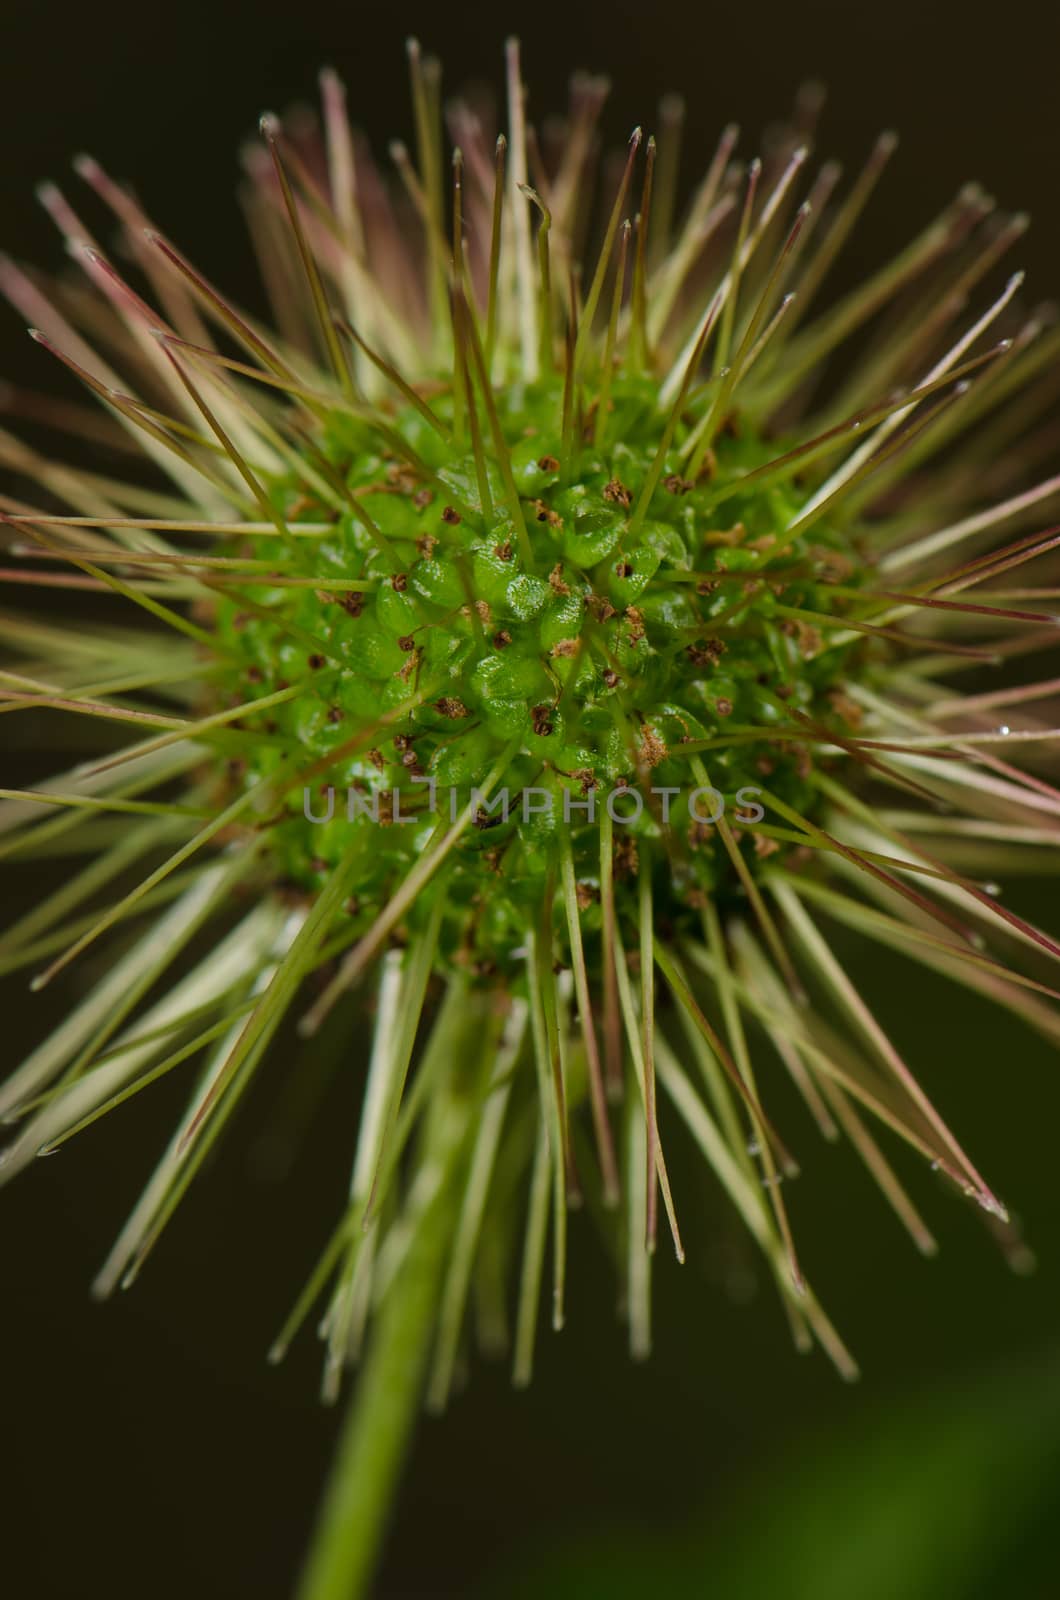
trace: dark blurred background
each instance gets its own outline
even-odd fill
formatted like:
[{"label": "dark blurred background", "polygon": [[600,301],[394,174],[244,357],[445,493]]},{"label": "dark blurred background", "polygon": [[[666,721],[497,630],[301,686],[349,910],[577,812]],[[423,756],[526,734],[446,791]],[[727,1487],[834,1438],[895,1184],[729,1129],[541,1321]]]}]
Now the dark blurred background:
[{"label": "dark blurred background", "polygon": [[[843,955],[996,1188],[1021,1215],[1041,1260],[1035,1277],[1011,1276],[977,1215],[940,1193],[918,1164],[896,1158],[943,1244],[938,1262],[919,1260],[849,1153],[822,1146],[805,1119],[785,1123],[807,1173],[789,1197],[805,1264],[866,1373],[858,1388],[842,1386],[820,1357],[796,1358],[768,1285],[733,1303],[730,1230],[687,1159],[677,1179],[690,1260],[682,1272],[659,1256],[655,1357],[645,1368],[630,1364],[607,1270],[587,1222],[575,1223],[569,1328],[543,1341],[534,1389],[517,1396],[503,1372],[480,1363],[444,1420],[423,1424],[378,1589],[380,1597],[634,1594],[653,1582],[665,1595],[930,1596],[948,1600],[1035,1600],[1060,1594],[1049,1529],[1060,1507],[1060,1207],[1056,1187],[1060,1089],[1054,1053],[968,994],[852,943]],[[1058,16],[1040,3],[977,4],[528,5],[526,9],[184,2],[167,8],[97,2],[9,6],[0,110],[0,248],[58,268],[62,249],[32,190],[44,176],[67,180],[71,155],[86,149],[134,186],[168,232],[218,280],[252,303],[260,295],[233,194],[238,148],[262,110],[313,98],[317,68],[330,62],[348,79],[352,112],[377,143],[411,134],[402,39],[412,31],[444,58],[449,89],[470,78],[500,83],[504,35],[521,33],[533,115],[562,108],[568,71],[580,65],[609,72],[615,87],[604,125],[616,144],[675,87],[689,104],[685,193],[727,119],[742,122],[745,151],[809,76],[829,87],[819,146],[854,169],[881,127],[898,127],[903,144],[845,262],[848,276],[906,240],[969,177],[1035,218],[1019,253],[1035,299],[1060,293]],[[317,1404],[318,1346],[307,1334],[278,1371],[264,1355],[342,1201],[357,1108],[342,1074],[284,1161],[284,1062],[265,1075],[240,1126],[185,1204],[135,1290],[104,1309],[90,1303],[86,1286],[163,1145],[185,1088],[168,1080],[0,1194],[3,1557],[4,1592],[20,1600],[74,1596],[285,1600],[312,1520],[338,1418]],[[58,381],[7,308],[0,311],[0,372],[38,389]],[[12,1066],[52,1020],[54,1003],[3,990],[5,1053]],[[1011,902],[1056,930],[1055,896],[1049,883],[1013,883]],[[33,899],[39,885],[9,872],[4,896]]]}]

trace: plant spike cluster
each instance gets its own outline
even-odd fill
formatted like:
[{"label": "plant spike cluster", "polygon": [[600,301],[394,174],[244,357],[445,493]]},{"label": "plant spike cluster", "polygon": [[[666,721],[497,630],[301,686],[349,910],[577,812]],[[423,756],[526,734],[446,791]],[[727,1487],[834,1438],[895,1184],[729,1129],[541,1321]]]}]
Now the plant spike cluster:
[{"label": "plant spike cluster", "polygon": [[[473,1294],[485,1344],[504,1342],[511,1299],[515,1381],[528,1381],[550,1252],[552,1325],[563,1326],[568,1204],[585,1195],[620,1248],[633,1353],[650,1347],[650,1276],[660,1210],[684,1259],[662,1132],[683,1122],[763,1256],[800,1348],[816,1338],[845,1376],[856,1368],[798,1266],[782,1183],[797,1170],[768,1113],[771,1079],[788,1073],[825,1138],[846,1135],[922,1252],[933,1237],[870,1125],[878,1122],[982,1207],[1016,1262],[1024,1258],[1004,1209],[871,1013],[823,934],[823,917],[914,958],[1060,1038],[1054,990],[1003,956],[1060,957],[1056,942],[1003,906],[982,872],[1046,870],[1060,840],[1060,794],[1046,778],[1060,685],[1014,670],[1057,638],[1048,568],[1060,531],[1030,532],[1060,478],[1025,487],[1056,437],[1041,421],[1054,397],[1060,336],[1048,311],[1016,313],[1017,276],[985,302],[980,287],[1024,228],[972,185],[891,262],[824,311],[819,294],[895,144],[884,135],[844,198],[832,163],[804,189],[810,127],[775,135],[763,158],[743,166],[727,128],[682,221],[674,222],[681,105],[664,103],[659,143],[635,130],[600,211],[599,253],[587,252],[604,82],[577,76],[566,123],[531,125],[514,44],[508,47],[509,133],[498,138],[461,102],[444,112],[456,149],[447,162],[437,65],[410,48],[417,153],[393,145],[394,184],[349,126],[341,83],[323,74],[323,132],[264,117],[243,200],[276,318],[273,332],[235,307],[91,158],[75,167],[119,228],[113,260],[58,188],[40,192],[84,278],[50,285],[5,260],[0,288],[107,413],[10,391],[6,407],[131,462],[130,471],[68,466],[0,433],[0,459],[23,487],[1,499],[12,583],[94,597],[97,621],[10,616],[0,712],[72,712],[117,735],[37,789],[3,793],[0,852],[36,864],[84,850],[88,863],[3,935],[0,962],[42,988],[102,938],[139,931],[61,1024],[6,1080],[0,1106],[17,1128],[3,1158],[7,1177],[171,1070],[198,1070],[186,1114],[97,1281],[101,1293],[131,1282],[241,1100],[288,1012],[309,1032],[350,1017],[355,983],[371,974],[376,1013],[347,1208],[276,1346],[280,1353],[322,1295],[329,1394],[376,1314],[441,1407],[459,1363]],[[960,674],[1011,661],[1000,685],[962,692]],[[175,979],[172,968],[212,925],[219,941]],[[708,823],[688,797],[712,788],[727,806]],[[825,382],[821,370],[852,339],[858,353]]]}]

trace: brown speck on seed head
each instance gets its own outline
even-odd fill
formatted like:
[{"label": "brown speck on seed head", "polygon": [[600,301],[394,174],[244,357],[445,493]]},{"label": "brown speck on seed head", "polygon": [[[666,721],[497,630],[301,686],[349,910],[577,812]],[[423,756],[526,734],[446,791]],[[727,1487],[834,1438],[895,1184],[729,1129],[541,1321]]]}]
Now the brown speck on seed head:
[{"label": "brown speck on seed head", "polygon": [[575,887],[576,900],[579,909],[584,911],[600,899],[600,893],[597,887],[589,883],[578,881]]},{"label": "brown speck on seed head", "polygon": [[845,583],[855,572],[854,563],[847,557],[839,552],[818,546],[810,551],[811,558],[817,563],[819,575],[823,581],[833,583]]},{"label": "brown speck on seed head", "polygon": [[633,647],[645,637],[645,626],[642,613],[637,607],[629,606],[624,613],[629,625],[628,642]]},{"label": "brown speck on seed head", "polygon": [[595,789],[597,785],[597,778],[590,768],[578,768],[571,771],[568,775],[571,779],[578,782],[583,796],[587,796],[591,790]]},{"label": "brown speck on seed head", "polygon": [[434,703],[434,709],[447,718],[456,719],[464,718],[470,715],[469,711],[462,701],[454,697],[443,697]]},{"label": "brown speck on seed head", "polygon": [[791,685],[782,683],[776,686],[774,692],[779,699],[786,701],[790,699],[794,691]]},{"label": "brown speck on seed head", "polygon": [[634,569],[632,563],[626,560],[622,560],[616,564],[614,570],[617,576],[621,578],[627,578],[633,575]]},{"label": "brown speck on seed head", "polygon": [[618,478],[611,478],[602,491],[604,500],[609,503],[619,505],[624,508],[628,508],[632,502],[632,493]]},{"label": "brown speck on seed head", "polygon": [[855,728],[859,727],[863,719],[863,712],[861,706],[840,689],[834,689],[828,693],[828,699],[837,715],[849,725]]},{"label": "brown speck on seed head", "polygon": [[572,658],[578,653],[580,642],[578,638],[565,638],[554,643],[550,651],[550,656],[561,658]]},{"label": "brown speck on seed head", "polygon": [[761,859],[766,859],[775,854],[780,849],[777,841],[770,838],[763,834],[756,832],[754,836],[754,849],[757,856]]},{"label": "brown speck on seed head", "polygon": [[505,648],[512,643],[512,634],[506,630],[502,629],[494,633],[492,640],[493,647],[499,650]]},{"label": "brown speck on seed head", "polygon": [[666,491],[673,495],[682,495],[691,491],[695,486],[693,481],[684,477],[677,473],[671,473],[663,479],[662,485]]},{"label": "brown speck on seed head", "polygon": [[563,565],[559,561],[550,572],[548,581],[554,593],[564,596],[570,596],[570,586],[563,580]]},{"label": "brown speck on seed head", "polygon": [[711,666],[716,664],[725,651],[727,647],[721,639],[716,637],[710,637],[698,640],[686,647],[686,653],[693,664],[699,666]]},{"label": "brown speck on seed head", "polygon": [[706,910],[709,904],[708,896],[702,888],[692,887],[685,891],[684,898],[685,904],[694,910]]},{"label": "brown speck on seed head", "polygon": [[720,580],[714,579],[704,579],[698,581],[695,587],[697,595],[704,596],[709,596],[716,592],[720,586]]},{"label": "brown speck on seed head", "polygon": [[408,577],[407,573],[399,573],[392,576],[390,580],[392,587],[395,592],[401,593],[406,591],[408,582]]},{"label": "brown speck on seed head", "polygon": [[430,559],[434,550],[440,542],[436,535],[426,533],[416,538],[416,546],[421,555],[426,559]]},{"label": "brown speck on seed head", "polygon": [[406,635],[398,638],[397,642],[400,649],[406,653],[412,651],[415,647],[415,640],[413,635]]},{"label": "brown speck on seed head", "polygon": [[351,618],[358,618],[363,613],[365,597],[361,591],[350,591],[341,597],[339,603]]},{"label": "brown speck on seed head", "polygon": [[385,476],[388,483],[399,493],[411,494],[415,488],[418,479],[415,471],[408,462],[392,463],[387,467]]},{"label": "brown speck on seed head", "polygon": [[619,674],[612,669],[607,669],[603,674],[603,679],[604,683],[608,688],[613,689],[618,686],[620,681]]},{"label": "brown speck on seed head", "polygon": [[563,518],[543,500],[539,498],[530,502],[534,508],[536,520],[540,522],[547,522],[552,528],[559,529],[563,528]]},{"label": "brown speck on seed head", "polygon": [[608,598],[594,594],[589,594],[585,599],[585,604],[590,613],[597,622],[605,623],[617,614],[616,609]]},{"label": "brown speck on seed head", "polygon": [[473,826],[480,831],[485,831],[498,825],[503,821],[502,813],[492,814],[480,807],[476,811],[473,818]]},{"label": "brown speck on seed head", "polygon": [[532,708],[531,715],[534,734],[540,737],[546,737],[552,734],[554,726],[551,717],[552,708],[546,705],[539,705]]},{"label": "brown speck on seed head", "polygon": [[381,772],[385,767],[385,761],[381,751],[377,748],[372,748],[367,752],[368,758],[374,767]]},{"label": "brown speck on seed head", "polygon": [[711,843],[715,835],[715,829],[713,824],[696,820],[690,824],[688,831],[688,840],[691,850],[697,851]]},{"label": "brown speck on seed head", "polygon": [[474,609],[479,619],[484,625],[488,625],[491,619],[491,612],[489,604],[485,599],[477,599],[474,603]]},{"label": "brown speck on seed head", "polygon": [[499,559],[506,562],[512,560],[512,546],[510,542],[505,541],[494,546],[494,555]]},{"label": "brown speck on seed head", "polygon": [[259,683],[263,681],[264,674],[261,668],[255,664],[251,664],[246,671],[246,676],[249,682],[254,683]]},{"label": "brown speck on seed head", "polygon": [[764,755],[757,758],[755,765],[757,771],[762,775],[768,777],[772,775],[776,770],[775,761],[769,757]]},{"label": "brown speck on seed head", "polygon": [[794,761],[797,774],[802,781],[809,778],[813,771],[813,763],[809,749],[804,745],[796,744],[794,752]]},{"label": "brown speck on seed head", "polygon": [[554,472],[559,470],[560,462],[553,456],[549,455],[545,455],[539,458],[537,465],[542,472]]},{"label": "brown speck on seed head", "polygon": [[443,522],[450,525],[458,525],[462,520],[460,514],[452,507],[447,505],[443,509],[441,515]]},{"label": "brown speck on seed head", "polygon": [[423,510],[432,503],[434,499],[434,492],[428,488],[422,488],[413,495],[412,502],[414,507],[418,510]]},{"label": "brown speck on seed head", "polygon": [[418,648],[414,648],[407,656],[404,664],[394,676],[406,683],[418,667],[422,658],[422,651]]},{"label": "brown speck on seed head", "polygon": [[635,837],[625,830],[616,831],[613,839],[612,874],[614,878],[621,879],[636,876],[639,866],[639,857]]},{"label": "brown speck on seed head", "polygon": [[666,744],[650,724],[645,724],[642,730],[642,740],[637,752],[638,763],[650,769],[660,764],[668,756],[668,750]]},{"label": "brown speck on seed head", "polygon": [[731,700],[725,697],[719,697],[715,703],[715,710],[717,715],[721,717],[727,717],[731,715],[734,708]]},{"label": "brown speck on seed head", "polygon": [[822,638],[819,630],[804,622],[799,622],[797,626],[797,645],[804,658],[810,658],[819,653],[822,647]]},{"label": "brown speck on seed head", "polygon": [[343,713],[340,707],[334,705],[329,708],[327,715],[328,722],[333,725],[340,723],[343,719]]}]

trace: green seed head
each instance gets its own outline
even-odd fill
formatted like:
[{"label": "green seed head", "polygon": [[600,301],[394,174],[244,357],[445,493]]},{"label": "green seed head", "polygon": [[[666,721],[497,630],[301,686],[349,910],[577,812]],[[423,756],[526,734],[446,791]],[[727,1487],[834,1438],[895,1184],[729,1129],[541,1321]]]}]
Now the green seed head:
[{"label": "green seed head", "polygon": [[[559,832],[568,835],[585,904],[599,898],[599,813],[609,808],[622,864],[632,869],[639,841],[666,839],[670,864],[656,902],[665,915],[695,915],[706,893],[725,895],[739,881],[716,824],[735,829],[758,814],[764,785],[795,806],[813,808],[806,745],[775,735],[796,711],[840,731],[857,709],[841,695],[842,674],[866,652],[858,633],[836,643],[798,615],[806,609],[835,629],[852,602],[830,592],[839,574],[851,579],[864,569],[847,535],[822,523],[792,538],[807,492],[768,468],[778,450],[737,407],[712,420],[719,385],[703,385],[667,418],[652,378],[619,373],[612,380],[607,412],[580,406],[563,438],[564,381],[559,377],[503,386],[493,402],[505,463],[475,457],[467,439],[467,407],[483,403],[469,384],[459,408],[452,393],[435,395],[428,418],[409,405],[387,417],[383,440],[375,419],[324,417],[314,443],[348,505],[338,513],[294,474],[271,485],[271,498],[291,542],[276,575],[314,580],[257,592],[254,612],[223,599],[214,620],[226,657],[218,688],[237,702],[274,697],[260,747],[233,772],[232,785],[251,787],[282,772],[293,746],[313,764],[314,783],[287,795],[287,816],[269,831],[278,870],[300,889],[318,890],[356,840],[361,856],[350,927],[368,929],[435,832],[471,808],[448,878],[441,952],[485,975],[512,964],[548,875]],[[750,870],[787,850],[760,833],[741,844]],[[718,431],[694,479],[686,476],[691,442],[715,419]],[[247,541],[247,556],[264,567],[277,560],[276,533]],[[619,908],[631,894],[632,870],[620,870]]]}]

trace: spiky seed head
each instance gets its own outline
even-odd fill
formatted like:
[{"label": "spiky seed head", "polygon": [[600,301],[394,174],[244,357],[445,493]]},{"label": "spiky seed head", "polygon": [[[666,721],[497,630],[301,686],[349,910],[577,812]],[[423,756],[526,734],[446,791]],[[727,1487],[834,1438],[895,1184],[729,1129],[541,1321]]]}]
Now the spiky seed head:
[{"label": "spiky seed head", "polygon": [[[360,1346],[371,1306],[398,1306],[406,1255],[431,1254],[421,1348],[434,1404],[446,1400],[479,1253],[503,1262],[516,1307],[513,1374],[530,1377],[547,1242],[552,1241],[552,1322],[563,1325],[567,1203],[589,1188],[620,1210],[633,1353],[650,1345],[650,1268],[661,1197],[679,1259],[684,1251],[663,1151],[666,1124],[683,1120],[762,1253],[800,1339],[815,1337],[847,1376],[855,1367],[799,1269],[781,1183],[799,1168],[768,1113],[775,1073],[789,1073],[824,1135],[847,1134],[921,1250],[933,1239],[865,1119],[877,1119],[984,1209],[1015,1262],[1021,1249],[997,1199],[858,993],[817,923],[821,912],[992,997],[1057,1038],[1053,990],[990,952],[982,934],[1055,960],[1057,945],[999,903],[980,875],[993,854],[1006,869],[1057,845],[1060,797],[1038,768],[1054,734],[1056,683],[1014,678],[966,693],[959,674],[1055,641],[1047,578],[1017,575],[1046,572],[1060,534],[1032,531],[1060,480],[1027,485],[1042,450],[1026,424],[1047,406],[1058,337],[1043,314],[1017,311],[1018,277],[991,291],[995,262],[1023,230],[971,187],[895,259],[826,310],[820,290],[895,145],[885,134],[843,197],[834,164],[806,182],[808,97],[798,131],[743,167],[731,127],[675,226],[680,106],[664,103],[658,142],[634,130],[592,243],[591,153],[605,86],[576,77],[565,137],[536,139],[513,45],[508,48],[509,133],[498,137],[459,102],[447,114],[459,152],[445,160],[436,65],[410,50],[418,149],[392,146],[393,180],[349,127],[341,83],[323,75],[323,139],[290,139],[272,114],[249,164],[246,204],[277,326],[268,332],[205,279],[94,160],[76,168],[117,222],[135,270],[119,272],[54,185],[41,193],[90,285],[47,295],[14,263],[0,265],[0,287],[110,417],[13,393],[8,407],[145,459],[150,478],[74,468],[3,435],[2,458],[21,481],[2,503],[15,583],[89,594],[99,614],[76,634],[35,613],[18,620],[0,694],[10,709],[74,711],[130,737],[4,805],[5,854],[41,856],[82,839],[89,864],[4,936],[3,963],[47,983],[100,938],[131,924],[143,933],[5,1084],[0,1108],[21,1123],[4,1157],[8,1175],[190,1057],[201,1062],[186,1114],[100,1277],[101,1291],[132,1278],[245,1093],[277,1027],[294,1006],[310,1036],[371,975],[375,1020],[347,1212],[276,1348],[327,1289],[328,1389]],[[212,925],[217,942],[177,980],[175,959]],[[752,1063],[751,1029],[770,1047]]]}]

